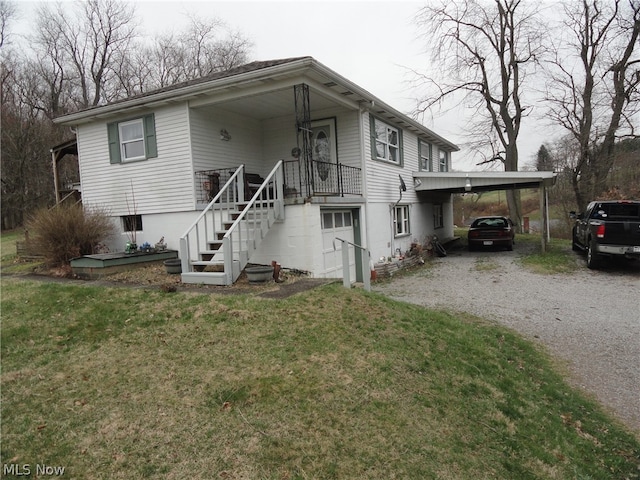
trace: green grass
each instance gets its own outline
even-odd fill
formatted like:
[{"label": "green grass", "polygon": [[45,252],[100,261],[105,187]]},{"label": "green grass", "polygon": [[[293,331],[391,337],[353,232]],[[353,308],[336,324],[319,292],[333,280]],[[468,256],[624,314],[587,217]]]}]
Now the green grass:
[{"label": "green grass", "polygon": [[17,256],[16,245],[17,241],[23,241],[25,237],[23,230],[12,230],[14,231],[4,232],[0,235],[0,264],[2,269],[2,273],[7,274],[18,274],[31,273],[37,268],[42,266],[42,261],[24,261]]},{"label": "green grass", "polygon": [[331,285],[277,301],[244,295],[167,294],[152,291],[31,283],[13,279],[2,279],[2,458],[4,463],[59,465],[69,478],[203,478],[280,478],[561,479],[637,479],[640,442],[605,415],[600,407],[566,385],[543,352],[510,331],[470,317],[429,310],[391,300],[383,296]]},{"label": "green grass", "polygon": [[12,261],[16,256],[16,242],[24,239],[24,234],[18,230],[14,230],[9,232],[2,232],[2,235],[0,235],[0,252],[2,264],[6,262]]},{"label": "green grass", "polygon": [[571,250],[571,240],[553,239],[547,244],[546,252],[542,253],[540,243],[540,237],[536,236],[518,235],[516,241],[525,243],[533,241],[534,245],[533,252],[523,256],[520,260],[522,265],[531,270],[537,273],[546,274],[557,274],[570,273],[580,268],[585,268],[579,264],[576,253]]}]

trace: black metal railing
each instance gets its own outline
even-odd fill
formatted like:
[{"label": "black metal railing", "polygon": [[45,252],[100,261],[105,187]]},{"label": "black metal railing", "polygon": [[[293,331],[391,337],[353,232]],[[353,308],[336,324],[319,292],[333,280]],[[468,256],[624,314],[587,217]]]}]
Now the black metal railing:
[{"label": "black metal railing", "polygon": [[197,203],[209,203],[216,195],[229,179],[236,169],[228,168],[224,169],[220,169],[197,171],[195,172],[196,192]]},{"label": "black metal railing", "polygon": [[309,197],[314,195],[329,196],[362,195],[361,168],[348,166],[338,163],[312,161],[306,166],[298,160],[284,161],[284,179],[285,183],[284,190],[285,197]]},{"label": "black metal railing", "polygon": [[362,183],[361,170],[360,168],[339,164],[339,177],[341,180],[341,195],[362,195]]}]

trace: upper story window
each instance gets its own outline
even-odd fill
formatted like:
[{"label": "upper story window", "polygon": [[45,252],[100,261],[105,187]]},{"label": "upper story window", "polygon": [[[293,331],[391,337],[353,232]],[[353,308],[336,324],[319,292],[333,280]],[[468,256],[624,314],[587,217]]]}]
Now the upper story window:
[{"label": "upper story window", "polygon": [[370,116],[370,122],[372,149],[372,155],[374,159],[379,160],[387,161],[401,166],[403,162],[402,141],[402,131],[372,116]]},{"label": "upper story window", "polygon": [[448,152],[441,150],[439,152],[439,172],[445,172],[449,171],[449,156]]},{"label": "upper story window", "polygon": [[432,171],[432,164],[431,160],[432,156],[432,145],[419,139],[419,153],[420,171]]},{"label": "upper story window", "polygon": [[107,124],[109,147],[110,163],[121,163],[149,159],[147,158],[157,157],[157,147],[155,129],[155,121],[153,113],[142,117],[121,122]]}]

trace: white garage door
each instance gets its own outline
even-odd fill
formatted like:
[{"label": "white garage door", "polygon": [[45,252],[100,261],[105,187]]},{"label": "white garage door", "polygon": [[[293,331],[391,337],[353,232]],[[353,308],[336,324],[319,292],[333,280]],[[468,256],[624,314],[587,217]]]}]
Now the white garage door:
[{"label": "white garage door", "polygon": [[[343,278],[342,251],[342,242],[335,240],[336,237],[354,243],[354,233],[352,212],[349,210],[321,210],[323,243],[324,275],[327,278]],[[355,248],[349,244],[349,258],[350,278],[353,283],[356,279]]]}]

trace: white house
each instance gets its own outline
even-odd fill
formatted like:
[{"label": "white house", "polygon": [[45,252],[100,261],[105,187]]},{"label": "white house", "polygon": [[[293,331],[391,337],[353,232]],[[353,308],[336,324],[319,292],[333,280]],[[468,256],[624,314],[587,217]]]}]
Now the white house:
[{"label": "white house", "polygon": [[231,284],[247,263],[266,264],[276,261],[285,267],[306,271],[316,277],[343,277],[342,239],[349,242],[349,263],[353,278],[363,279],[370,267],[359,253],[362,246],[374,260],[408,250],[413,242],[422,243],[431,233],[443,238],[453,237],[452,189],[429,189],[429,182],[450,171],[452,154],[458,147],[310,57],[260,61],[153,92],[59,117],[55,122],[75,128],[83,204],[108,207],[122,235],[109,248],[122,252],[130,231],[136,231],[137,242],[154,244],[163,236],[169,247],[180,251],[184,282]]}]

